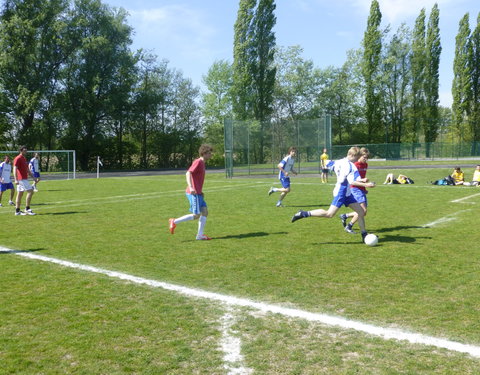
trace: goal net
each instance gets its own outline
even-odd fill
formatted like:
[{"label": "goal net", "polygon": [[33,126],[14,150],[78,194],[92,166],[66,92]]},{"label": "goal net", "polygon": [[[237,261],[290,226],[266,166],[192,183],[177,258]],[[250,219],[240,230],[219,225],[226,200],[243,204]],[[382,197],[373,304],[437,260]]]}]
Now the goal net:
[{"label": "goal net", "polygon": [[[42,180],[57,179],[75,179],[76,177],[75,167],[76,159],[76,155],[75,150],[28,150],[26,157],[28,162],[34,157],[35,153],[39,153],[39,161],[41,178]],[[9,155],[12,164],[14,159],[18,154],[18,151],[0,151],[0,155],[1,161],[4,161],[4,156]]]}]

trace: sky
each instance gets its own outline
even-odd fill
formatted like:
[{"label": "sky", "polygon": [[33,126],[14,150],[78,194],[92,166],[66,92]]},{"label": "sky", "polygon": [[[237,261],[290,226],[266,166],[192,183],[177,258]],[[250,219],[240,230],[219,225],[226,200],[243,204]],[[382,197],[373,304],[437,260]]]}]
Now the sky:
[{"label": "sky", "polygon": [[[170,68],[180,70],[185,78],[190,78],[194,84],[205,89],[201,78],[206,75],[213,62],[220,60],[233,61],[233,28],[237,15],[239,0],[102,0],[112,7],[125,9],[128,13],[128,23],[134,31],[132,48],[146,50],[157,56],[159,60],[168,59]],[[284,47],[298,45],[303,48],[303,59],[312,60],[315,66],[322,69],[328,66],[341,67],[346,60],[347,50],[360,48],[367,23],[371,0],[277,0],[275,13],[277,20],[274,30],[277,45]],[[437,2],[440,12],[440,32],[442,51],[440,66],[440,105],[451,106],[452,101],[451,88],[453,77],[453,63],[456,37],[460,19],[468,12],[470,16],[470,28],[475,29],[480,8],[480,0],[379,0],[383,28],[390,25],[390,37],[403,22],[412,30],[422,8],[426,9],[427,21],[433,6]]]}]

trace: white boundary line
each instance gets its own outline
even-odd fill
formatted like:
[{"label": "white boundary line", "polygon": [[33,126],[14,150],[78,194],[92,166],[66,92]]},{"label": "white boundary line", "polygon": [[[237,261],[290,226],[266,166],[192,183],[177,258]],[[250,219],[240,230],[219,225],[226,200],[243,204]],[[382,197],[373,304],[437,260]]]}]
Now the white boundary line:
[{"label": "white boundary line", "polygon": [[457,220],[457,216],[462,213],[467,212],[472,210],[468,209],[466,210],[462,210],[452,214],[446,216],[436,220],[430,223],[423,225],[422,227],[426,228],[431,227],[448,222]]},{"label": "white boundary line", "polygon": [[298,309],[283,307],[276,305],[257,302],[244,298],[240,298],[206,291],[149,279],[109,270],[30,253],[16,251],[0,246],[0,252],[9,252],[27,258],[60,265],[64,267],[82,270],[136,283],[172,291],[185,296],[206,299],[223,303],[229,306],[251,308],[266,313],[271,313],[293,318],[297,318],[330,326],[350,329],[386,339],[390,339],[409,342],[413,344],[418,344],[437,347],[457,352],[466,353],[473,357],[480,358],[480,346],[471,345],[415,333],[403,331],[399,329],[378,327],[374,325],[319,313],[310,312]]},{"label": "white boundary line", "polygon": [[478,194],[475,194],[458,199],[450,201],[452,202],[450,203],[461,203],[476,204],[476,202],[464,202],[462,201],[467,200],[474,197],[479,196],[480,196],[480,193],[476,193]]}]

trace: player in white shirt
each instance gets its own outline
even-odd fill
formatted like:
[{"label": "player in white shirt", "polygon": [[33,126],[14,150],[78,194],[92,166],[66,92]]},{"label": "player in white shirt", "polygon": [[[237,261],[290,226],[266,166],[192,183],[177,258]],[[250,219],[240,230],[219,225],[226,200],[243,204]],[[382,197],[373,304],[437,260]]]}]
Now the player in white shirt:
[{"label": "player in white shirt", "polygon": [[290,173],[297,175],[297,172],[293,169],[294,163],[294,158],[298,150],[293,146],[289,148],[288,153],[280,162],[278,165],[279,173],[278,177],[282,185],[282,188],[277,188],[271,187],[268,192],[269,197],[273,192],[281,192],[279,199],[276,204],[277,207],[282,207],[282,202],[285,197],[290,191]]},{"label": "player in white shirt", "polygon": [[3,195],[4,191],[10,190],[10,196],[9,205],[16,205],[13,201],[14,193],[14,187],[11,178],[12,167],[9,156],[5,156],[4,161],[0,165],[0,206],[2,206],[1,200]]},{"label": "player in white shirt", "polygon": [[372,182],[366,182],[368,179],[362,179],[357,169],[353,163],[357,161],[361,155],[359,147],[351,147],[348,152],[347,157],[335,162],[334,169],[337,176],[337,182],[333,191],[334,197],[328,210],[320,209],[309,211],[300,210],[293,216],[291,221],[294,222],[300,219],[310,217],[317,217],[332,218],[343,205],[347,206],[354,210],[358,215],[358,223],[362,233],[362,241],[367,234],[365,227],[364,211],[361,205],[355,198],[351,191],[351,185],[373,188],[376,185]]},{"label": "player in white shirt", "polygon": [[37,185],[39,183],[40,179],[40,173],[39,158],[39,154],[35,153],[33,158],[30,160],[29,164],[29,168],[31,172],[34,177],[34,181],[32,184],[34,191],[34,192],[38,192]]}]

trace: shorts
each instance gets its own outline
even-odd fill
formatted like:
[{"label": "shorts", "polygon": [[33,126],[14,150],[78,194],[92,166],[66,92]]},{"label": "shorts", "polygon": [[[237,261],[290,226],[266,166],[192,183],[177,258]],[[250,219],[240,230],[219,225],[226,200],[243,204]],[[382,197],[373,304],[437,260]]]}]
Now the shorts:
[{"label": "shorts", "polygon": [[365,190],[360,189],[356,188],[352,188],[351,190],[352,194],[357,202],[360,203],[365,203],[366,206],[368,206],[367,197],[368,196],[366,196],[368,192]]},{"label": "shorts", "polygon": [[203,194],[197,194],[195,195],[186,193],[187,199],[189,200],[190,206],[189,211],[197,215],[201,213],[203,207],[207,208],[207,205],[203,197]]},{"label": "shorts", "polygon": [[290,188],[290,178],[288,177],[281,177],[280,180],[281,183],[283,188]]},{"label": "shorts", "polygon": [[334,197],[331,203],[331,205],[335,206],[339,208],[343,206],[342,205],[348,206],[353,203],[358,203],[352,193],[351,195],[347,196],[340,195]]},{"label": "shorts", "polygon": [[7,190],[12,189],[13,191],[14,187],[12,182],[8,182],[10,183],[1,183],[0,186],[0,191],[3,192]]},{"label": "shorts", "polygon": [[323,168],[321,169],[322,173],[328,174],[330,171],[330,169],[328,168]]},{"label": "shorts", "polygon": [[40,178],[40,173],[38,172],[33,172],[34,179],[35,178]]},{"label": "shorts", "polygon": [[33,187],[32,187],[27,179],[22,179],[24,180],[19,180],[18,183],[17,187],[17,191],[21,192],[25,191],[29,191],[33,190]]}]

